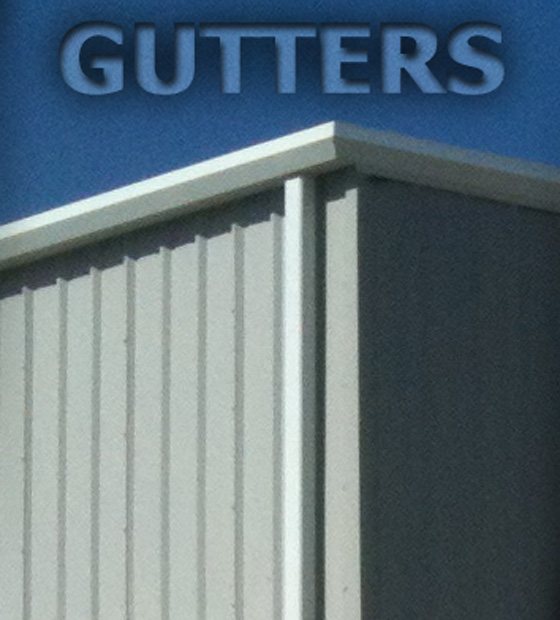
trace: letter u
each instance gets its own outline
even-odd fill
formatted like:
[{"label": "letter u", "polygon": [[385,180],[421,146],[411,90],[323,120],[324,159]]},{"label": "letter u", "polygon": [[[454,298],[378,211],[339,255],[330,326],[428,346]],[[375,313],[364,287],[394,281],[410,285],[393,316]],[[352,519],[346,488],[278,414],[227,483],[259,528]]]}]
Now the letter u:
[{"label": "letter u", "polygon": [[173,95],[182,92],[188,88],[192,82],[195,72],[195,32],[193,24],[175,24],[175,75],[170,81],[161,81],[156,72],[156,58],[155,25],[151,23],[136,24],[135,31],[135,54],[136,78],[140,86],[147,92],[158,95]]}]

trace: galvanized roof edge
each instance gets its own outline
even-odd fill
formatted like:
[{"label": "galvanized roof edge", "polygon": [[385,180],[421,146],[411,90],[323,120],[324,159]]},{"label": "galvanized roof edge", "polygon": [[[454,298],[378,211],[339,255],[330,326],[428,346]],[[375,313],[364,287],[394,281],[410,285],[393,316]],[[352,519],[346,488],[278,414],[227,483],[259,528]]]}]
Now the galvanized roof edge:
[{"label": "galvanized roof edge", "polygon": [[385,132],[374,131],[343,123],[329,122],[273,140],[249,147],[168,173],[60,207],[0,227],[0,270],[11,267],[182,214],[217,205],[231,198],[252,192],[256,188],[272,186],[300,172],[318,173],[346,166],[353,165],[365,173],[406,182],[410,182],[529,207],[560,212],[560,169],[538,163],[522,161]]}]

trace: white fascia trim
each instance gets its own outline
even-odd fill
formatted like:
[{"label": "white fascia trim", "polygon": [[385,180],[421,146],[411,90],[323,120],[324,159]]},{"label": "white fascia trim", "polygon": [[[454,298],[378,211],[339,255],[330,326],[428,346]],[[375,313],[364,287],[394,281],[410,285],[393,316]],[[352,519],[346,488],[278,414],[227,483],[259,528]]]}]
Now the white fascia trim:
[{"label": "white fascia trim", "polygon": [[61,207],[0,227],[0,270],[63,251],[152,223],[211,206],[265,187],[280,185],[284,179],[299,173],[316,174],[352,165],[365,174],[452,191],[521,206],[560,212],[560,169],[542,164],[523,161],[384,132],[370,130],[343,123],[330,122],[241,150]]},{"label": "white fascia trim", "polygon": [[257,188],[281,185],[285,177],[303,170],[318,173],[337,167],[334,139],[335,123],[327,123],[216,158],[57,208],[0,227],[0,269],[14,266],[46,255],[60,252],[152,223],[219,204],[225,200],[252,192]]},{"label": "white fascia trim", "polygon": [[335,135],[336,152],[338,157],[365,174],[446,190],[510,204],[556,212],[560,212],[560,169],[539,163],[510,158],[484,152],[456,147],[387,132],[372,131],[344,123],[337,123]]}]

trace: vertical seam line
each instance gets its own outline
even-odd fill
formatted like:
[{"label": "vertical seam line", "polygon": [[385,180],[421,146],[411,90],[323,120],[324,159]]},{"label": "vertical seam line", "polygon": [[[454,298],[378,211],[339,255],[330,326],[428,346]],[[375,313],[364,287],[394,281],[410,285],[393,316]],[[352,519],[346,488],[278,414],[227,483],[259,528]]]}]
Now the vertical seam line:
[{"label": "vertical seam line", "polygon": [[100,418],[101,410],[101,329],[102,307],[101,272],[95,268],[91,268],[92,286],[92,380],[91,403],[92,414],[91,441],[91,469],[92,473],[91,484],[91,568],[90,580],[91,612],[92,620],[98,620],[100,608],[99,586],[100,536],[100,456],[101,446],[100,442],[101,436]]},{"label": "vertical seam line", "polygon": [[24,513],[23,517],[24,525],[23,556],[23,620],[30,620],[31,615],[32,595],[31,587],[32,581],[32,474],[33,408],[33,390],[34,386],[33,375],[33,353],[34,341],[33,337],[34,321],[33,293],[31,289],[25,287],[22,292],[24,301],[25,342],[24,347],[24,414],[25,418],[24,427]]},{"label": "vertical seam line", "polygon": [[161,415],[161,434],[162,438],[161,453],[161,608],[162,620],[169,620],[170,574],[170,431],[170,396],[171,348],[171,297],[172,293],[171,282],[171,251],[163,246],[160,251],[162,262],[162,349],[161,370],[162,374]]},{"label": "vertical seam line", "polygon": [[58,297],[58,310],[59,314],[58,329],[59,348],[58,355],[58,452],[57,511],[58,515],[57,530],[58,539],[57,554],[58,565],[57,570],[57,611],[59,620],[64,620],[66,616],[66,533],[67,485],[67,399],[68,393],[67,389],[68,371],[68,283],[60,277],[57,281]]},{"label": "vertical seam line", "polygon": [[197,236],[196,240],[198,247],[198,371],[197,414],[198,418],[197,441],[197,477],[198,481],[197,494],[197,609],[198,620],[206,620],[206,479],[206,393],[207,387],[206,374],[207,324],[207,243],[205,237]]},{"label": "vertical seam line", "polygon": [[128,257],[125,259],[126,273],[126,289],[127,293],[126,306],[126,608],[127,620],[133,620],[134,616],[134,476],[135,446],[134,442],[135,426],[134,410],[135,406],[135,352],[136,347],[135,338],[135,313],[136,291],[135,264],[134,260]]},{"label": "vertical seam line", "polygon": [[244,348],[245,327],[244,306],[244,241],[243,228],[236,224],[233,228],[234,255],[234,398],[235,472],[234,476],[235,532],[234,548],[235,580],[235,620],[243,620],[244,612],[244,463]]},{"label": "vertical seam line", "polygon": [[282,533],[283,513],[282,493],[283,477],[282,471],[283,453],[283,444],[282,440],[283,432],[282,399],[283,371],[283,342],[282,333],[283,305],[282,282],[283,278],[282,251],[283,217],[273,212],[272,216],[273,230],[273,279],[274,283],[273,304],[274,321],[273,328],[274,332],[273,347],[273,390],[274,416],[273,475],[274,481],[273,502],[273,551],[274,555],[273,578],[273,606],[274,620],[281,620],[282,614],[282,593],[283,589],[282,556],[283,537]]}]

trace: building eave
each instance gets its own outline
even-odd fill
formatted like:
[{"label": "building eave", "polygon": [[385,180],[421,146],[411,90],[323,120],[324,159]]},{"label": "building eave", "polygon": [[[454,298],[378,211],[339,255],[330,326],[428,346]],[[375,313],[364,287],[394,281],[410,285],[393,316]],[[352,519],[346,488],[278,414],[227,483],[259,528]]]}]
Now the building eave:
[{"label": "building eave", "polygon": [[343,123],[330,122],[292,134],[79,201],[0,227],[0,269],[5,269],[160,221],[220,204],[263,188],[280,185],[284,179],[300,173],[317,174],[353,165],[364,173],[405,182],[415,183],[517,205],[560,212],[560,170],[549,166],[463,149],[389,133],[369,130]]},{"label": "building eave", "polygon": [[516,205],[556,212],[560,212],[560,169],[539,163],[510,158],[480,151],[461,148],[386,132],[373,131],[342,123],[336,123],[335,140],[337,156],[348,164],[356,167],[363,173],[394,180],[422,185]]}]

